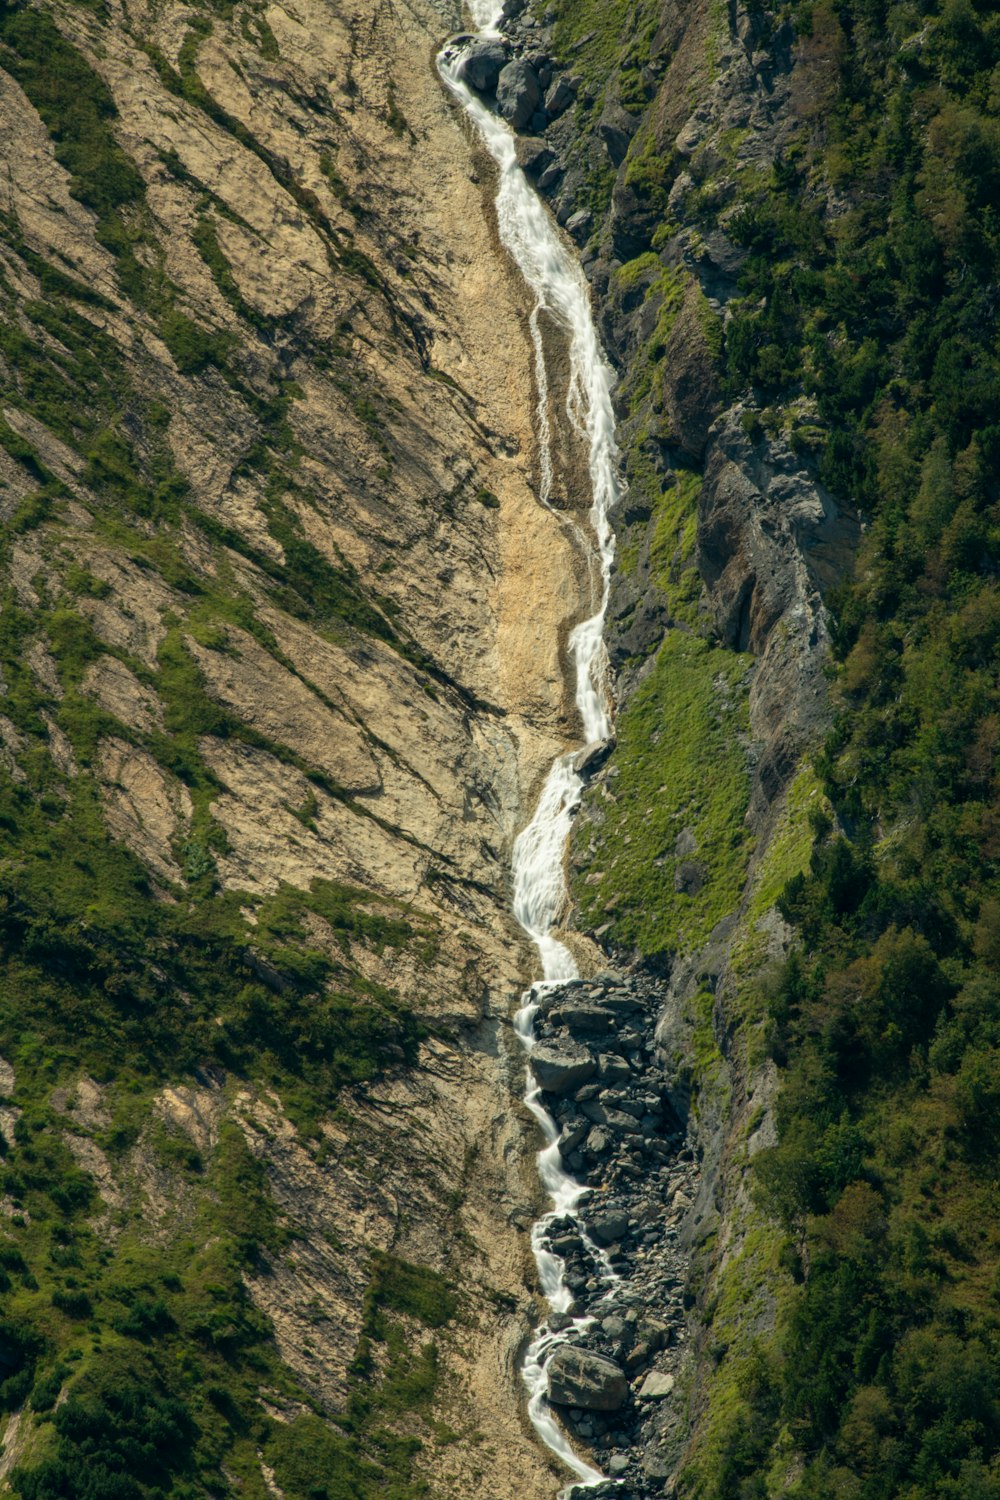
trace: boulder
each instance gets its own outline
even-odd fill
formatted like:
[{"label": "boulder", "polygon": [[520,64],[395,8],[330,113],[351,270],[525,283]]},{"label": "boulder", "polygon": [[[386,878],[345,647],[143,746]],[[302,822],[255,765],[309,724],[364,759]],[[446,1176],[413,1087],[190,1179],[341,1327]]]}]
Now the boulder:
[{"label": "boulder", "polygon": [[525,60],[516,60],[506,64],[500,71],[496,85],[497,104],[500,113],[515,130],[522,130],[530,121],[541,101],[541,87],[534,69]]},{"label": "boulder", "polygon": [[552,1093],[561,1094],[573,1091],[596,1071],[595,1060],[586,1048],[569,1044],[540,1043],[530,1053],[530,1064],[541,1088]]},{"label": "boulder", "polygon": [[516,144],[516,157],[523,171],[530,177],[540,177],[554,160],[554,153],[548,145],[540,141],[529,139],[519,139]]},{"label": "boulder", "polygon": [[543,95],[552,82],[552,61],[546,53],[537,51],[527,55],[527,60],[534,70],[538,79]]},{"label": "boulder", "polygon": [[558,1141],[559,1149],[562,1155],[567,1155],[571,1152],[585,1139],[589,1132],[591,1123],[584,1118],[574,1117],[563,1124]]},{"label": "boulder", "polygon": [[605,762],[615,747],[615,741],[613,737],[599,741],[580,750],[574,758],[574,768],[580,776],[586,779],[593,775]]},{"label": "boulder", "polygon": [[598,125],[598,131],[612,164],[617,168],[623,162],[632,138],[638,126],[638,119],[617,105],[609,103],[605,107]]},{"label": "boulder", "polygon": [[601,1079],[611,1083],[619,1083],[627,1081],[631,1078],[631,1070],[628,1064],[622,1059],[609,1054],[601,1053],[598,1058],[598,1066]]},{"label": "boulder", "polygon": [[545,96],[545,109],[551,117],[557,116],[565,111],[575,100],[579,86],[579,80],[567,75],[562,75],[552,83]]},{"label": "boulder", "polygon": [[555,1025],[566,1027],[572,1033],[587,1036],[605,1036],[616,1028],[616,1019],[612,1012],[599,1006],[586,1004],[570,1003],[560,1005],[549,1012],[549,1017]]},{"label": "boulder", "polygon": [[702,888],[708,876],[708,870],[706,865],[700,861],[684,860],[677,865],[674,875],[674,888],[677,893],[692,896],[696,895]]},{"label": "boulder", "polygon": [[475,42],[467,49],[458,66],[457,75],[461,81],[480,93],[491,94],[496,90],[499,78],[508,61],[509,54],[506,45],[498,39],[493,38]]},{"label": "boulder", "polygon": [[639,998],[626,992],[617,992],[613,993],[605,993],[601,999],[601,1005],[619,1015],[633,1015],[644,1008],[643,1003]]},{"label": "boulder", "polygon": [[590,1131],[585,1144],[585,1149],[589,1155],[598,1157],[611,1150],[615,1143],[612,1135],[606,1130],[598,1126]]},{"label": "boulder", "polygon": [[707,446],[709,431],[720,410],[720,398],[715,361],[706,330],[711,317],[699,288],[693,284],[688,289],[667,341],[665,363],[669,362],[670,378],[664,385],[664,403],[673,436],[680,448],[695,459],[701,459]]},{"label": "boulder", "polygon": [[589,1225],[591,1235],[600,1244],[606,1246],[616,1242],[627,1235],[629,1226],[628,1218],[626,1214],[616,1211],[608,1211],[593,1218]]},{"label": "boulder", "polygon": [[587,209],[580,209],[572,214],[565,222],[566,232],[579,242],[588,236],[593,224],[593,213]]},{"label": "boulder", "polygon": [[616,1362],[608,1358],[574,1346],[558,1347],[545,1365],[549,1383],[548,1397],[554,1405],[576,1407],[591,1411],[618,1411],[627,1399],[629,1387],[623,1370]]},{"label": "boulder", "polygon": [[670,1395],[674,1389],[675,1379],[673,1375],[665,1372],[652,1371],[647,1375],[638,1392],[639,1398],[643,1400],[658,1400]]}]

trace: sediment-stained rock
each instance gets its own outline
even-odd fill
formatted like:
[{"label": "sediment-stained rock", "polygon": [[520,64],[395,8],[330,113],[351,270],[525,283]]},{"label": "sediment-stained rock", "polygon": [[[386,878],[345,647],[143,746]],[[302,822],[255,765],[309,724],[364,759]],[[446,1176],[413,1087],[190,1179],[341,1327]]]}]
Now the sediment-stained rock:
[{"label": "sediment-stained rock", "polygon": [[565,1346],[555,1350],[546,1367],[549,1379],[549,1399],[558,1406],[575,1406],[588,1411],[615,1412],[624,1404],[629,1388],[624,1373],[616,1362],[604,1356],[570,1346]]}]

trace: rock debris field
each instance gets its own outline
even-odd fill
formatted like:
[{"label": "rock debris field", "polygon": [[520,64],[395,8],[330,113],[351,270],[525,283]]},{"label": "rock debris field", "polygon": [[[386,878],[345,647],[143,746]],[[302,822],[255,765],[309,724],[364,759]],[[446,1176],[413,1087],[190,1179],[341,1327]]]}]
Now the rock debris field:
[{"label": "rock debris field", "polygon": [[[670,1101],[669,1082],[657,1059],[653,1034],[662,989],[655,980],[609,973],[553,988],[541,994],[531,1066],[544,1092],[544,1103],[560,1127],[559,1148],[567,1169],[590,1189],[580,1207],[581,1223],[567,1216],[551,1222],[547,1246],[564,1259],[566,1281],[575,1299],[574,1315],[594,1318],[580,1340],[557,1349],[549,1361],[550,1398],[575,1441],[591,1449],[610,1480],[606,1486],[572,1488],[573,1497],[613,1495],[620,1500],[639,1500],[661,1489],[671,1467],[666,1449],[673,1423],[678,1372],[686,1346],[686,1323],[683,1294],[688,1265],[680,1228],[695,1195],[698,1165]],[[548,1319],[553,1328],[570,1326],[571,1316],[556,1314]]]}]

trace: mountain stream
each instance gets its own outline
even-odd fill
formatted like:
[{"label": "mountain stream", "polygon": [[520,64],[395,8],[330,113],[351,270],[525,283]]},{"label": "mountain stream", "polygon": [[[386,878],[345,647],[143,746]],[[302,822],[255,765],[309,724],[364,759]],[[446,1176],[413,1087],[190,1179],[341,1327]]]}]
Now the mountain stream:
[{"label": "mountain stream", "polygon": [[[562,332],[570,362],[565,417],[587,448],[591,492],[590,533],[585,538],[601,597],[596,612],[573,629],[568,640],[584,749],[602,744],[612,733],[603,632],[614,544],[608,513],[621,492],[611,396],[614,376],[601,348],[593,320],[588,285],[575,255],[517,164],[514,137],[508,125],[458,78],[458,68],[468,37],[448,43],[438,60],[441,75],[490,153],[497,170],[496,215],[501,242],[521,272],[535,302],[529,319],[535,354],[540,482],[539,499],[549,505],[553,479],[551,424],[562,417],[553,411],[543,346],[542,319],[546,315]],[[561,1258],[546,1245],[551,1223],[572,1217],[611,1289],[617,1278],[604,1252],[591,1241],[576,1211],[587,1190],[565,1172],[557,1143],[558,1127],[545,1108],[529,1066],[524,1102],[540,1127],[545,1143],[537,1158],[541,1181],[553,1206],[533,1227],[532,1240],[540,1284],[551,1310],[529,1343],[522,1368],[530,1419],[543,1443],[576,1475],[576,1483],[584,1488],[602,1483],[606,1477],[574,1452],[547,1402],[547,1363],[556,1348],[572,1341],[592,1320],[570,1317],[572,1299]],[[583,783],[576,767],[581,747],[561,754],[552,766],[531,821],[515,841],[512,865],[514,915],[538,951],[542,976],[525,993],[513,1022],[528,1055],[535,1045],[534,1021],[544,988],[579,977],[573,953],[552,934],[566,905],[565,849]],[[501,9],[489,0],[470,0],[480,39],[495,35]]]}]

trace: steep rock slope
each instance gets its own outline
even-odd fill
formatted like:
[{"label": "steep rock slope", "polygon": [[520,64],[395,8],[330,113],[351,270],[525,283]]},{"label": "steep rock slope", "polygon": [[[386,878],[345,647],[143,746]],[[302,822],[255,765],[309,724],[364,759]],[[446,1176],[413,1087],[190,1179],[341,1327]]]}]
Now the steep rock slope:
[{"label": "steep rock slope", "polygon": [[570,734],[559,653],[561,632],[580,607],[571,542],[532,496],[531,361],[518,288],[491,238],[478,173],[432,69],[435,43],[457,16],[432,6],[112,4],[11,6],[0,15],[2,504],[4,522],[2,635],[3,1267],[3,1478],[18,1494],[67,1494],[86,1452],[95,1493],[303,1495],[418,1494],[426,1477],[467,1494],[549,1495],[556,1481],[523,1425],[513,1356],[527,1322],[526,1237],[535,1189],[512,1099],[517,1056],[505,1023],[524,957],[504,906],[508,849],[546,765]]}]

